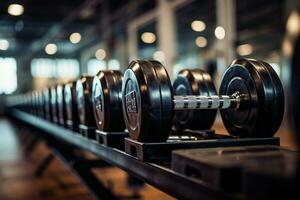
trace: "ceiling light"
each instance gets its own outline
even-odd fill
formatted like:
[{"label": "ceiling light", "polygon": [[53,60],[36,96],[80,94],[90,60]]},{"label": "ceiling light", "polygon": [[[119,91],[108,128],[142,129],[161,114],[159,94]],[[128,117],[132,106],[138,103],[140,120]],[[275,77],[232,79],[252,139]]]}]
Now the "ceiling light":
[{"label": "ceiling light", "polygon": [[202,48],[207,46],[207,39],[204,37],[200,36],[196,38],[195,43],[197,46]]},{"label": "ceiling light", "polygon": [[8,8],[8,13],[11,15],[15,16],[19,16],[23,14],[24,12],[24,7],[22,5],[18,4],[10,4]]},{"label": "ceiling light", "polygon": [[293,12],[289,17],[287,21],[286,28],[288,32],[289,35],[296,36],[299,34],[300,30],[300,16],[297,12]]},{"label": "ceiling light", "polygon": [[225,29],[221,26],[217,26],[219,27],[216,27],[215,31],[214,34],[215,32],[215,37],[220,40],[224,39],[225,35]]},{"label": "ceiling light", "polygon": [[58,48],[57,49],[57,45],[52,43],[48,44],[47,44],[45,48],[45,52],[50,55],[52,55],[56,53]]},{"label": "ceiling light", "polygon": [[141,39],[144,43],[150,44],[155,42],[156,41],[156,37],[154,33],[150,32],[144,32],[143,34],[142,32]]},{"label": "ceiling light", "polygon": [[205,30],[206,28],[206,24],[202,21],[198,20],[194,20],[191,24],[192,31],[193,30],[197,32],[201,32]]},{"label": "ceiling light", "polygon": [[250,55],[253,51],[253,46],[249,44],[242,44],[244,45],[240,45],[237,47],[237,51],[240,56],[245,56]]},{"label": "ceiling light", "polygon": [[69,38],[70,42],[74,44],[79,43],[81,40],[81,34],[77,32],[73,33],[72,33]]},{"label": "ceiling light", "polygon": [[9,42],[5,39],[1,39],[0,42],[0,50],[7,50],[9,47]]},{"label": "ceiling light", "polygon": [[106,56],[106,53],[104,49],[98,49],[95,53],[95,55],[96,59],[100,60],[104,60]]}]

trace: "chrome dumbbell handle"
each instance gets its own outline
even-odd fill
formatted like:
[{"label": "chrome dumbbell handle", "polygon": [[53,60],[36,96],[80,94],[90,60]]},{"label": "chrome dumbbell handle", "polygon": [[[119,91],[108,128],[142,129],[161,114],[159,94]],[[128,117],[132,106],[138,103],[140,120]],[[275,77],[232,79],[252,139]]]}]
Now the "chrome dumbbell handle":
[{"label": "chrome dumbbell handle", "polygon": [[177,110],[184,110],[205,109],[216,109],[239,108],[241,100],[242,100],[241,96],[237,93],[232,94],[234,95],[218,95],[206,96],[192,95],[174,96],[173,102],[174,104],[174,109]]}]

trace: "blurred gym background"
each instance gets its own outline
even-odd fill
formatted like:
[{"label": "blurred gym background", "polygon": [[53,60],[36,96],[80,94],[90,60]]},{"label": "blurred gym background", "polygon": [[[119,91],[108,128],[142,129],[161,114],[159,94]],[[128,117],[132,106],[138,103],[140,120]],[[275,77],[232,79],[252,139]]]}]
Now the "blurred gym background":
[{"label": "blurred gym background", "polygon": [[[300,23],[297,17],[288,17],[295,8],[300,4],[299,0],[171,0],[26,0],[3,0],[0,4],[0,93],[2,97],[6,95],[21,93],[34,89],[41,89],[50,84],[76,79],[80,74],[86,73],[94,76],[100,69],[119,69],[124,71],[132,59],[154,59],[160,61],[166,66],[172,79],[176,76],[177,72],[184,68],[201,68],[206,70],[213,76],[217,89],[224,69],[237,57],[248,57],[263,60],[270,63],[280,77],[287,89],[291,74],[291,70],[285,59],[291,52],[293,47],[285,40],[286,30],[297,31],[300,27]],[[0,163],[5,165],[14,159],[14,155],[18,156],[18,145],[13,134],[13,127],[3,119],[0,123]],[[295,145],[287,114],[277,135],[281,137],[282,145],[293,148]],[[215,127],[223,131],[221,121],[217,119]],[[0,167],[0,182],[3,168]],[[286,97],[290,93],[285,89]]]}]

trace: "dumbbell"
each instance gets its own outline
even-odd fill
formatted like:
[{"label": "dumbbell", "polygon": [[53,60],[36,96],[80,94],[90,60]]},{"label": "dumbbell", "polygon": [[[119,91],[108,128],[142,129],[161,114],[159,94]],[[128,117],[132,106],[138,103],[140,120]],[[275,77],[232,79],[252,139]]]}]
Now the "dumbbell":
[{"label": "dumbbell", "polygon": [[203,96],[195,95],[191,95],[173,96],[173,92],[170,80],[166,70],[161,63],[154,61],[133,61],[125,72],[122,87],[122,105],[125,124],[129,132],[131,138],[143,142],[162,142],[167,140],[171,129],[174,110],[185,111],[199,109],[211,109],[214,113],[216,109],[220,109],[223,122],[229,134],[239,137],[270,137],[274,135],[278,129],[281,123],[284,111],[284,95],[282,85],[280,80],[276,73],[270,65],[264,62],[251,59],[236,59],[224,73],[219,91],[220,95]]},{"label": "dumbbell", "polygon": [[91,76],[83,75],[76,83],[77,106],[78,109],[79,119],[80,124],[79,125],[79,131],[83,136],[94,138],[95,130],[94,130],[96,126],[95,119],[93,113],[92,99],[91,97],[92,91],[93,77]]},{"label": "dumbbell", "polygon": [[57,96],[57,88],[56,90],[57,85],[53,85],[52,87],[51,85],[51,105],[52,115],[52,119],[54,123],[58,123],[59,122],[58,119],[58,111]]},{"label": "dumbbell", "polygon": [[30,111],[32,115],[37,115],[37,101],[35,100],[37,100],[36,96],[37,98],[37,93],[34,89],[34,91],[32,91],[29,93],[30,107]]},{"label": "dumbbell", "polygon": [[66,108],[64,92],[65,88],[65,84],[59,84],[58,86],[57,84],[56,91],[57,98],[58,114],[58,120],[60,124],[60,125],[65,126],[66,126]]},{"label": "dumbbell", "polygon": [[43,94],[41,90],[38,90],[37,92],[38,96],[37,97],[38,105],[38,109],[39,117],[44,117],[45,115],[44,107],[43,105],[44,103]]},{"label": "dumbbell", "polygon": [[39,92],[38,90],[34,90],[30,93],[32,94],[31,97],[32,110],[32,114],[36,116],[40,116],[40,101]]},{"label": "dumbbell", "polygon": [[72,82],[67,83],[64,88],[64,96],[66,115],[66,126],[72,130],[74,131],[78,131],[79,118],[77,101],[76,88],[76,81],[72,81]]},{"label": "dumbbell", "polygon": [[107,132],[113,132],[124,131],[125,127],[122,112],[122,104],[121,91],[123,76],[121,72],[116,70],[107,70],[105,71],[99,71],[93,79],[92,96],[93,109],[96,125],[99,130]]},{"label": "dumbbell", "polygon": [[45,118],[50,121],[52,121],[52,116],[51,101],[51,89],[48,87],[44,89],[43,92],[44,106],[45,114]]},{"label": "dumbbell", "polygon": [[[177,96],[180,95],[193,95],[212,96],[216,96],[217,92],[212,79],[210,75],[206,72],[200,69],[182,69],[178,74],[176,78],[173,83],[173,94]],[[206,130],[210,129],[214,122],[217,114],[217,110],[207,109],[196,109],[192,110],[183,110],[185,111],[180,110],[174,112],[174,119],[173,123],[175,127],[176,134],[180,134],[184,129],[197,130]]]}]

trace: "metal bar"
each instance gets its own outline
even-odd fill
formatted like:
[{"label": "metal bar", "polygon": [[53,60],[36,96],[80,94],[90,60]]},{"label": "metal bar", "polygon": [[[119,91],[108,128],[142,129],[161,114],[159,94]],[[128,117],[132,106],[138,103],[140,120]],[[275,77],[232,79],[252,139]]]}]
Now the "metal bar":
[{"label": "metal bar", "polygon": [[238,96],[234,95],[228,96],[230,95],[222,95],[216,96],[218,95],[210,96],[189,95],[185,96],[174,96],[173,103],[174,101],[174,109],[177,110],[182,110],[203,109],[218,109],[237,108],[239,105],[240,99]]}]

